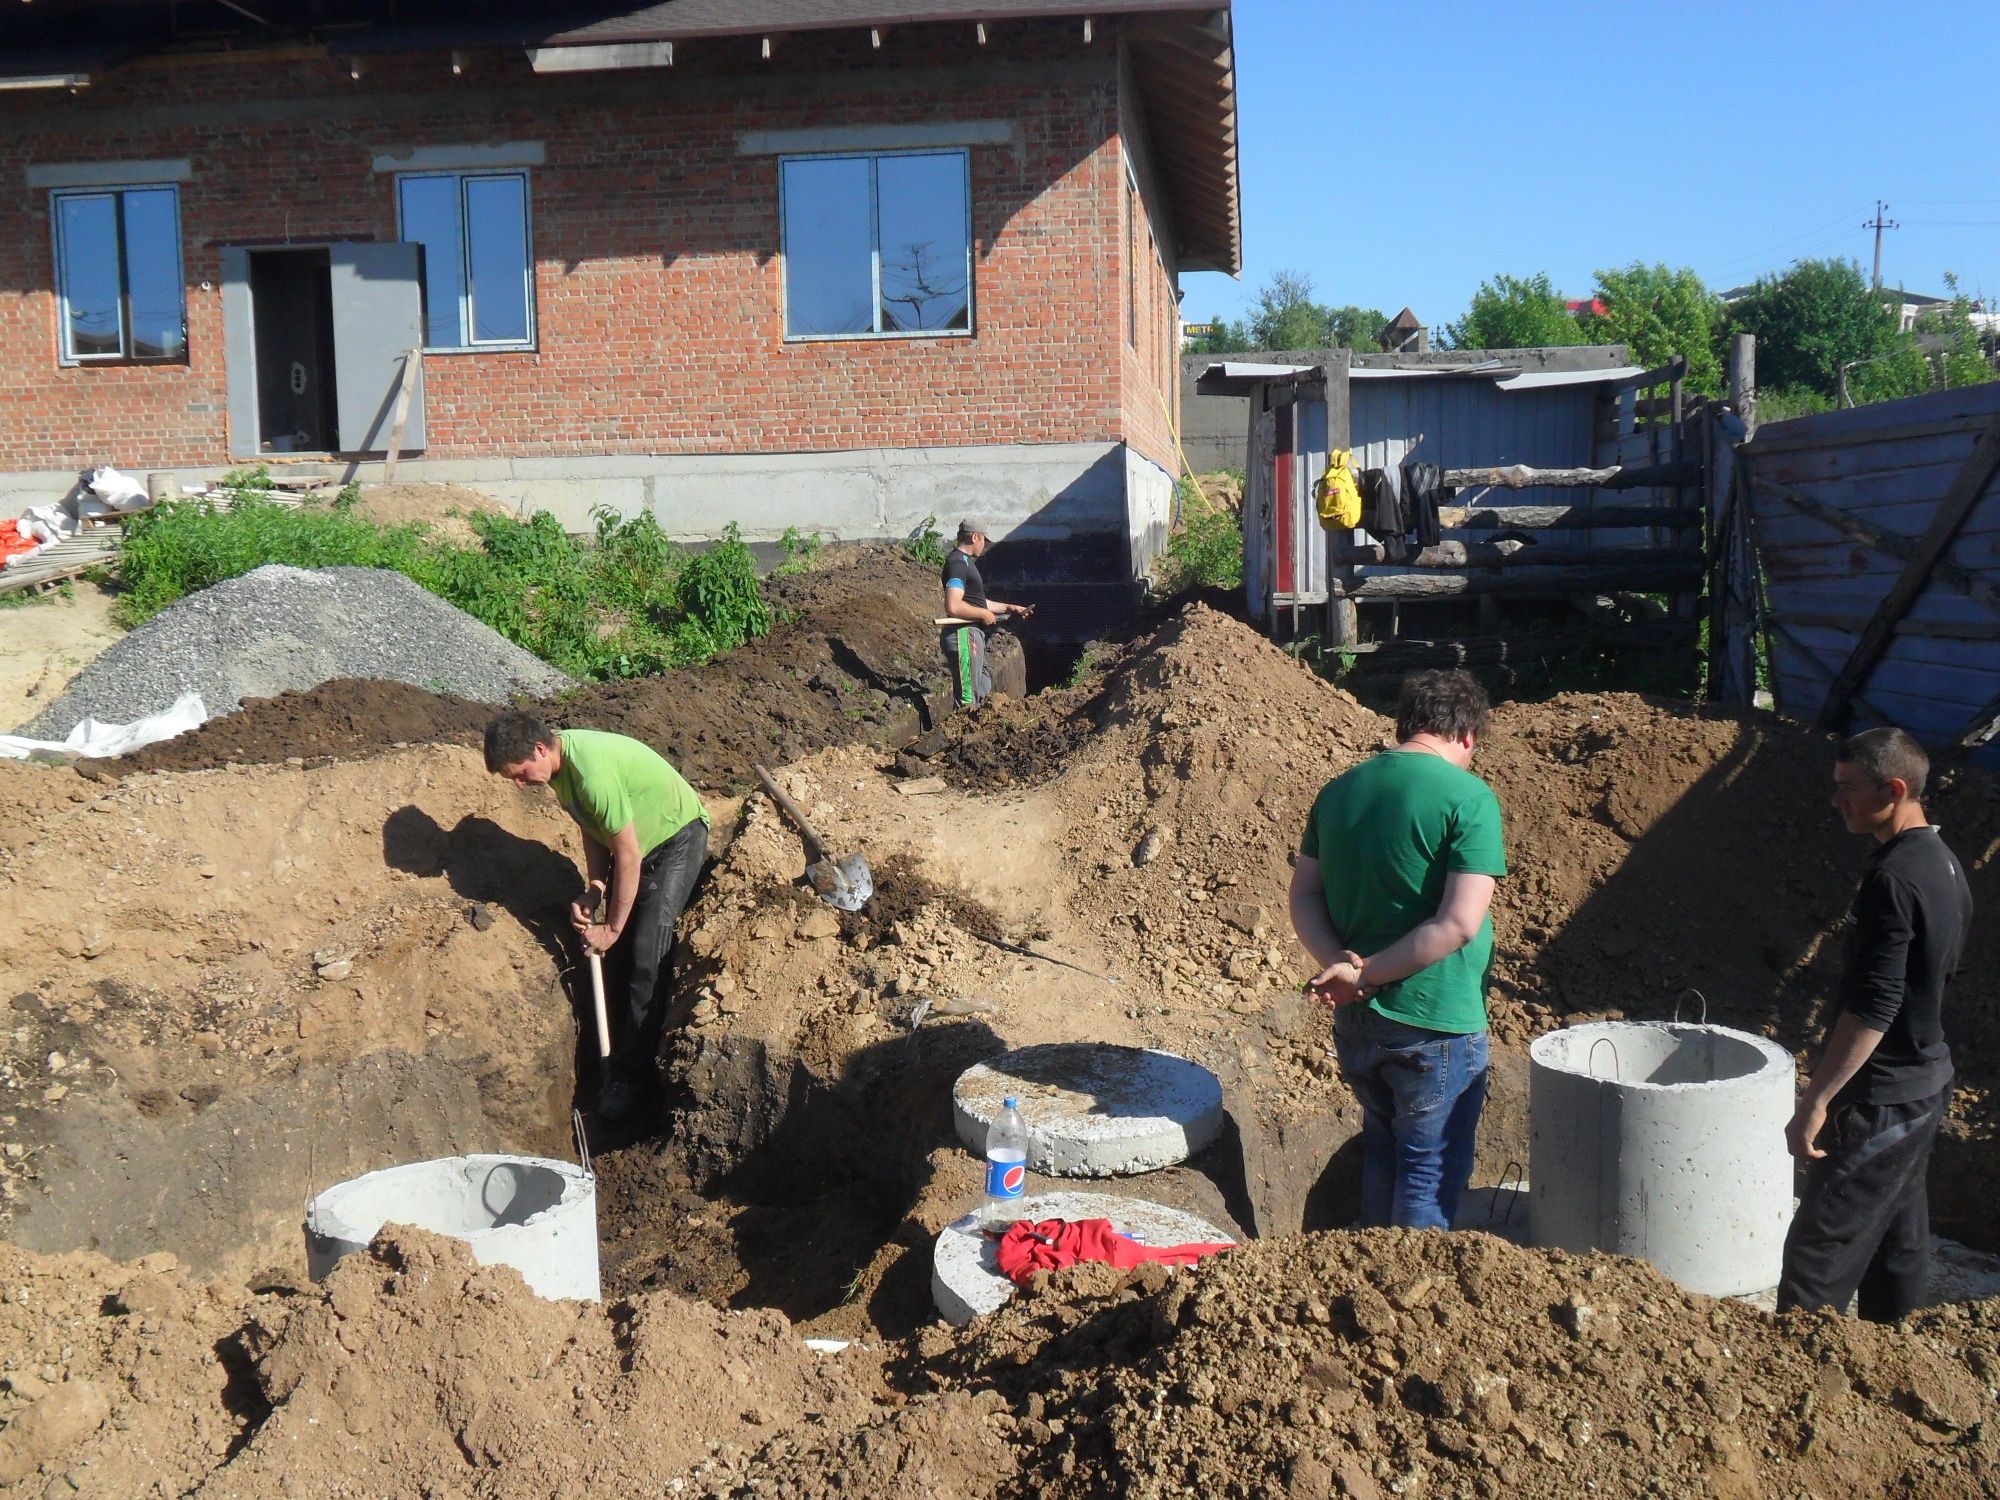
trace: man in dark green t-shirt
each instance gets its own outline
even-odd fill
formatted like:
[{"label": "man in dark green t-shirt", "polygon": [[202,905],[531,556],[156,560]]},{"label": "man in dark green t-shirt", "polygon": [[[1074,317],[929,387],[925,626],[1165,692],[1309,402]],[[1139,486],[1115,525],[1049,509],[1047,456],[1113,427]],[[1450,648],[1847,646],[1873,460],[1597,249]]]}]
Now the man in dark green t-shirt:
[{"label": "man in dark green t-shirt", "polygon": [[1405,681],[1397,711],[1397,745],[1326,784],[1313,805],[1292,879],[1289,904],[1296,933],[1322,969],[1309,984],[1313,995],[1334,1008],[1334,1038],[1341,1071],[1363,1109],[1362,1218],[1370,1226],[1449,1227],[1471,1171],[1477,1124],[1486,1093],[1487,1051],[1485,991],[1493,940],[1488,911],[1497,878],[1506,874],[1499,805],[1489,786],[1467,769],[1489,709],[1477,680],[1460,670],[1417,673]]},{"label": "man in dark green t-shirt", "polygon": [[[607,956],[606,1001],[612,1016],[612,1046],[596,1112],[607,1125],[626,1122],[640,1110],[657,1084],[656,1064],[663,1012],[659,999],[678,922],[707,853],[708,816],[693,789],[667,761],[642,742],[614,733],[576,729],[555,732],[533,715],[512,710],[491,721],[484,736],[487,769],[524,786],[548,785],[583,834],[587,887],[570,905],[571,924],[588,950]],[[598,920],[600,899],[607,908]]]}]

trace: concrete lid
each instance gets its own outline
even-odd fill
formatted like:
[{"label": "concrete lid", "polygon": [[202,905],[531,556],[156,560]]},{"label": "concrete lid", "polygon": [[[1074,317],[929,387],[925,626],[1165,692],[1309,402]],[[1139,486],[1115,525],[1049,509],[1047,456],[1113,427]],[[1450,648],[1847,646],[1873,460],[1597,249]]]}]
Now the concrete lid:
[{"label": "concrete lid", "polygon": [[[1232,1236],[1190,1213],[1153,1202],[1082,1191],[1061,1191],[1024,1197],[1008,1217],[1033,1221],[1109,1219],[1115,1228],[1155,1247],[1195,1242],[1235,1242]],[[960,1327],[1003,1306],[1017,1292],[1014,1284],[996,1269],[996,1243],[985,1236],[977,1219],[971,1216],[944,1229],[935,1240],[932,1284],[933,1300],[946,1321]]]},{"label": "concrete lid", "polygon": [[959,1138],[975,1155],[984,1153],[987,1131],[1007,1096],[1014,1095],[1029,1136],[1028,1165],[1032,1171],[1054,1176],[1099,1177],[1142,1173],[1185,1161],[1218,1138],[1224,1122],[1222,1090],[1216,1075],[1185,1058],[1161,1051],[1103,1044],[1057,1043],[1026,1047],[973,1067],[960,1076],[953,1089],[954,1123]]}]

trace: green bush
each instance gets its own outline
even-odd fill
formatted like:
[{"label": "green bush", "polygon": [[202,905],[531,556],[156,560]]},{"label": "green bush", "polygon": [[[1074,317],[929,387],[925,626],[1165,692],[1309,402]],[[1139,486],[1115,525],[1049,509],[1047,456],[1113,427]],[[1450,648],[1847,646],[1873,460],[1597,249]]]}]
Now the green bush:
[{"label": "green bush", "polygon": [[127,592],[118,606],[124,624],[137,625],[177,599],[263,565],[383,567],[402,573],[547,662],[578,678],[627,678],[694,664],[768,632],[771,622],[748,549],[733,525],[715,547],[697,555],[672,544],[649,513],[625,520],[604,509],[595,512],[595,543],[572,537],[545,511],[526,521],[488,514],[468,518],[481,543],[468,548],[440,540],[417,524],[387,527],[356,518],[347,508],[282,507],[245,488],[227,513],[203,501],[169,502],[133,520],[120,561]]},{"label": "green bush", "polygon": [[1203,510],[1198,503],[1183,510],[1183,524],[1169,539],[1162,571],[1163,584],[1169,593],[1202,587],[1234,588],[1241,584],[1243,536],[1237,517],[1224,508]]},{"label": "green bush", "polygon": [[931,515],[905,539],[903,545],[906,553],[915,560],[928,566],[942,568],[948,553],[943,536],[936,528],[937,516]]}]

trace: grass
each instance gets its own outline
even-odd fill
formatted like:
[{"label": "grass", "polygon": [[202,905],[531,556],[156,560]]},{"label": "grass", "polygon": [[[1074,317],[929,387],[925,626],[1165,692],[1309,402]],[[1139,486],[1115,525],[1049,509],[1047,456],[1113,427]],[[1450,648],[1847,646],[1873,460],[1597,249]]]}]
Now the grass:
[{"label": "grass", "polygon": [[903,544],[905,552],[916,561],[932,567],[942,567],[948,554],[943,535],[936,528],[937,517],[933,514],[911,532]]},{"label": "grass", "polygon": [[[204,500],[168,502],[133,519],[121,552],[126,593],[117,605],[120,623],[134,627],[178,599],[266,564],[375,567],[398,571],[552,665],[580,679],[625,678],[695,664],[768,632],[773,621],[754,571],[752,555],[732,524],[717,544],[700,553],[672,544],[649,513],[625,520],[598,509],[593,540],[573,538],[546,512],[527,520],[483,515],[467,518],[481,544],[470,548],[440,540],[420,525],[385,526],[356,517],[346,495],[330,508],[277,506],[250,471],[229,476],[235,505],[225,513]],[[817,550],[815,539],[797,540],[794,561]]]}]

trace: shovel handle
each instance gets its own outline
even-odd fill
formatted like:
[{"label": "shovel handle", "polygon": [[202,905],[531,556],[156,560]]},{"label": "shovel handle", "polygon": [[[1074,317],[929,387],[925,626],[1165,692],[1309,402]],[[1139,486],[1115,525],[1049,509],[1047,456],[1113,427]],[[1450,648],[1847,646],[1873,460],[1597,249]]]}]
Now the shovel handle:
[{"label": "shovel handle", "polygon": [[805,843],[808,864],[817,863],[826,858],[825,846],[798,806],[780,787],[767,769],[760,764],[753,767],[764,789],[801,834]]},{"label": "shovel handle", "polygon": [[610,1035],[601,956],[594,952],[589,952],[587,960],[592,986],[595,1022],[600,1058],[608,1058],[611,1053]]}]

